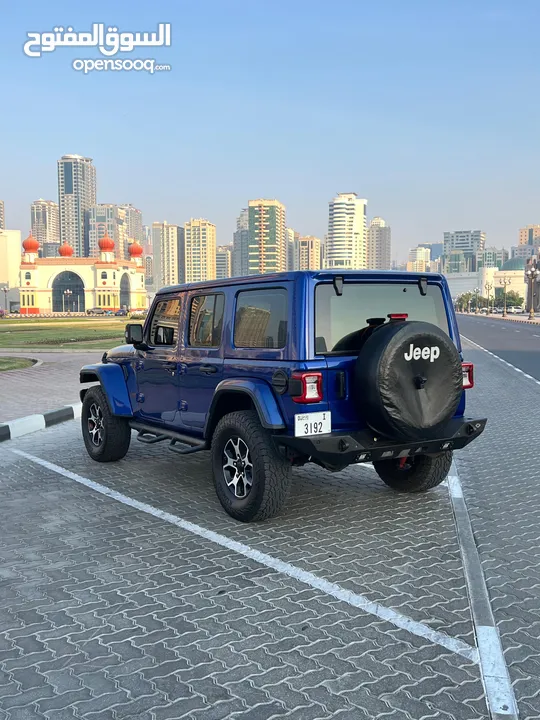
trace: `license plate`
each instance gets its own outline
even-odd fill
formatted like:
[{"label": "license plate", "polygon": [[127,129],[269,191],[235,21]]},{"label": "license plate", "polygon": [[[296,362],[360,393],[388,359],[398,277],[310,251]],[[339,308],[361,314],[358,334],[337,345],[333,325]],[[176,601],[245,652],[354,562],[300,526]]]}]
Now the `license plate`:
[{"label": "license plate", "polygon": [[331,412],[312,412],[314,413],[296,414],[295,417],[295,437],[317,435],[329,433],[331,432]]}]

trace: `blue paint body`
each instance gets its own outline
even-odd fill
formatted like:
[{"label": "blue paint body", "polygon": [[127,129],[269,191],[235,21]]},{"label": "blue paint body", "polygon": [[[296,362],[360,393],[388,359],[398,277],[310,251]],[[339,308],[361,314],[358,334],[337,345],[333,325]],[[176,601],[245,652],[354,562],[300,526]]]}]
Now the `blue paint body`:
[{"label": "blue paint body", "polygon": [[[428,284],[440,287],[447,315],[449,333],[461,354],[460,340],[451,295],[443,275],[371,271],[309,271],[240,278],[164,288],[157,293],[154,304],[166,298],[181,298],[181,309],[175,346],[137,350],[128,344],[107,352],[104,363],[83,367],[80,381],[99,380],[107,394],[113,414],[131,417],[145,423],[178,431],[196,438],[209,438],[215,423],[215,412],[235,407],[240,394],[254,406],[264,427],[288,435],[294,434],[294,415],[298,413],[332,410],[332,432],[347,432],[364,429],[366,425],[350,396],[352,372],[357,356],[316,355],[315,350],[315,285],[331,282],[336,274],[344,276],[345,282],[410,284],[416,290],[419,277],[428,277]],[[233,328],[237,296],[240,291],[284,288],[288,295],[288,318],[287,341],[283,349],[235,348]],[[189,311],[193,297],[212,292],[223,293],[225,305],[221,345],[215,349],[189,347]],[[321,371],[323,375],[323,402],[304,405],[295,403],[289,393],[279,394],[271,387],[272,377],[277,370],[284,371],[289,378],[293,372],[306,370]],[[345,398],[337,397],[337,373],[345,373]],[[153,311],[151,308],[145,324],[144,337],[148,343]],[[465,410],[465,392],[455,416],[462,417]],[[214,372],[202,374],[201,367],[214,366]]]},{"label": "blue paint body", "polygon": [[[100,363],[98,364],[84,366],[81,371],[81,382],[94,382],[99,381],[107,396],[111,412],[115,415],[127,417],[133,416],[132,408],[125,376],[121,365],[118,364]],[[85,391],[81,391],[81,399],[83,399]]]}]

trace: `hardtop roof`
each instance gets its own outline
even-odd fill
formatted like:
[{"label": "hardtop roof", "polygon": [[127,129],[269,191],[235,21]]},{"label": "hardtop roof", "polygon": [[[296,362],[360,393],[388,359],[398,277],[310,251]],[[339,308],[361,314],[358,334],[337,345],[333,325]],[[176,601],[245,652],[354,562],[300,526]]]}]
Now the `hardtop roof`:
[{"label": "hardtop roof", "polygon": [[436,282],[445,282],[444,276],[439,273],[428,273],[397,271],[365,270],[337,270],[317,270],[293,271],[236,277],[175,285],[164,287],[157,291],[156,295],[167,294],[189,290],[210,289],[239,285],[265,284],[298,280],[301,277],[307,277],[322,281],[341,276],[345,279],[388,280],[403,282],[414,282],[423,277]]}]

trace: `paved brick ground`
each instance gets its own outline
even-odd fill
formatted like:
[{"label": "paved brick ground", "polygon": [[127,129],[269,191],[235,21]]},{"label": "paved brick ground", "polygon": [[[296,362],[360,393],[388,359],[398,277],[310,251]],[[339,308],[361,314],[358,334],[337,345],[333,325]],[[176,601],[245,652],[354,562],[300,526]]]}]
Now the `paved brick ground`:
[{"label": "paved brick ground", "polygon": [[489,424],[483,437],[458,455],[458,466],[461,473],[466,497],[507,661],[517,696],[522,720],[540,719],[540,469],[537,430],[540,423],[540,387],[499,361],[465,342],[466,357],[477,364],[476,385],[470,404],[471,411],[489,416]]},{"label": "paved brick ground", "polygon": [[[115,502],[8,452],[2,454],[0,498],[7,517],[0,553],[4,581],[0,586],[0,628],[4,639],[0,654],[0,718],[18,718],[23,707],[28,717],[151,718],[345,718],[486,718],[477,665],[224,549]],[[291,503],[282,518],[251,527],[236,523],[223,513],[213,493],[206,456],[179,459],[162,447],[151,449],[135,443],[126,460],[108,467],[92,463],[82,454],[78,428],[74,422],[10,443],[156,506],[243,541],[379,601],[471,643],[472,630],[450,507],[444,487],[424,497],[397,496],[376,481],[372,471],[356,467],[334,476],[314,468],[298,470]]]},{"label": "paved brick ground", "polygon": [[100,360],[104,351],[80,353],[16,353],[0,350],[1,355],[28,357],[42,361],[40,365],[24,369],[0,373],[0,423],[28,415],[56,409],[64,405],[79,402],[79,370],[82,365]]},{"label": "paved brick ground", "polygon": [[[487,716],[477,665],[214,544],[113,501],[9,452],[18,447],[129,495],[286,560],[472,644],[472,628],[450,505],[444,487],[418,497],[393,494],[367,468],[355,467],[334,476],[310,465],[297,471],[291,500],[285,514],[267,523],[245,526],[227,518],[214,495],[206,454],[180,459],[161,446],[151,448],[135,443],[124,461],[109,465],[93,464],[84,454],[77,423],[70,423],[7,443],[0,451],[0,720],[28,718],[131,718],[142,720],[165,718],[296,718],[363,718],[480,720]],[[540,630],[539,473],[534,442],[516,432],[524,418],[534,423],[540,388],[482,352],[466,351],[477,364],[477,388],[472,394],[471,411],[490,415],[485,436],[460,454],[459,467],[523,720],[540,719]]]}]

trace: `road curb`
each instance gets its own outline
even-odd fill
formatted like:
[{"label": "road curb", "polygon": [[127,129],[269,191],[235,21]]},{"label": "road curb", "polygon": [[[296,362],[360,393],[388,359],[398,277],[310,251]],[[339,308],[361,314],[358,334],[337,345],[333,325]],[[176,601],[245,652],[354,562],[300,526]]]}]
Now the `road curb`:
[{"label": "road curb", "polygon": [[18,437],[42,430],[48,427],[80,417],[81,413],[82,403],[77,403],[72,405],[67,405],[58,409],[39,414],[30,415],[3,423],[0,423],[0,442],[14,439]]},{"label": "road curb", "polygon": [[80,348],[57,348],[53,347],[43,348],[0,348],[0,354],[13,353],[46,353],[50,354],[59,353],[82,353],[92,354],[95,349],[96,354],[102,355],[107,350],[111,347],[93,348],[84,349]]},{"label": "road curb", "polygon": [[507,316],[502,318],[502,315],[490,315],[470,313],[457,313],[458,315],[466,317],[477,317],[497,320],[514,322],[522,324],[528,324],[533,325],[540,326],[540,320],[535,320],[523,319]]}]

